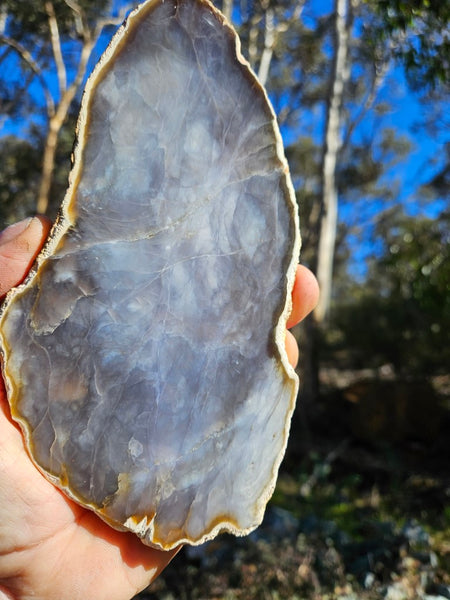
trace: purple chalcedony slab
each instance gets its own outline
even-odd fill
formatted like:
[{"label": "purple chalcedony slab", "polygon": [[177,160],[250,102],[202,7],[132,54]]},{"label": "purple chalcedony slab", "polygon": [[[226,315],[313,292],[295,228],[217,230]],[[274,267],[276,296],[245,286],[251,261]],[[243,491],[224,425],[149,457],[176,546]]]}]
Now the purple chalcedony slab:
[{"label": "purple chalcedony slab", "polygon": [[297,391],[297,377],[286,359],[284,335],[299,248],[297,210],[275,118],[264,91],[240,54],[238,38],[221,14],[205,0],[156,0],[141,5],[118,32],[88,82],[82,104],[70,186],[52,234],[27,281],[9,294],[2,308],[0,333],[6,383],[13,417],[21,424],[30,454],[41,471],[72,498],[91,509],[116,528],[133,530],[147,544],[167,549],[183,543],[199,544],[224,529],[242,535],[260,524],[283,455]]}]

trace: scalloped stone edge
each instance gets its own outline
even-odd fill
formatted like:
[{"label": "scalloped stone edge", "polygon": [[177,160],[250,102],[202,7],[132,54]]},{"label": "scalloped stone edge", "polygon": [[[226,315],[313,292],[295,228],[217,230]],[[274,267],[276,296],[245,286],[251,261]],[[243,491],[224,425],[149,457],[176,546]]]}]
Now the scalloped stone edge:
[{"label": "scalloped stone edge", "polygon": [[[195,540],[184,538],[172,543],[165,545],[163,541],[154,539],[153,519],[145,518],[138,522],[129,518],[122,526],[100,513],[98,509],[83,502],[66,486],[53,476],[42,469],[28,451],[32,461],[38,469],[50,482],[63,491],[71,499],[96,513],[99,517],[116,530],[134,532],[146,545],[163,550],[171,550],[183,544],[199,545],[214,538],[220,532],[228,532],[237,536],[245,536],[258,527],[262,522],[266,506],[274,491],[279,468],[286,450],[292,415],[295,408],[299,385],[299,377],[289,362],[285,348],[286,324],[292,309],[292,292],[301,244],[299,225],[298,207],[280,132],[275,113],[267,94],[250,65],[241,53],[241,44],[238,34],[232,25],[218,9],[208,0],[194,0],[209,10],[234,37],[236,57],[254,80],[259,94],[263,95],[272,115],[272,126],[276,141],[277,156],[284,167],[284,180],[288,193],[291,215],[294,222],[295,238],[292,245],[292,257],[286,271],[285,304],[275,328],[275,340],[281,363],[286,375],[294,383],[284,431],[284,442],[278,456],[274,462],[271,478],[259,500],[256,509],[256,524],[243,530],[225,517],[214,525],[207,533]],[[6,345],[1,333],[1,323],[3,317],[14,298],[28,288],[39,271],[41,266],[57,247],[66,232],[76,221],[71,206],[83,166],[82,156],[85,143],[89,116],[88,111],[91,96],[108,66],[109,61],[121,44],[125,42],[127,33],[139,24],[141,16],[151,10],[163,0],[148,0],[132,11],[114,35],[88,79],[83,94],[76,130],[76,138],[72,158],[72,167],[69,177],[69,184],[54,225],[44,246],[23,283],[8,292],[0,308],[0,353],[2,357],[2,368],[8,399],[14,395],[14,385],[8,375],[5,365],[7,352]],[[26,423],[12,410],[12,418],[19,423],[25,438],[27,451],[29,447],[29,433]]]}]

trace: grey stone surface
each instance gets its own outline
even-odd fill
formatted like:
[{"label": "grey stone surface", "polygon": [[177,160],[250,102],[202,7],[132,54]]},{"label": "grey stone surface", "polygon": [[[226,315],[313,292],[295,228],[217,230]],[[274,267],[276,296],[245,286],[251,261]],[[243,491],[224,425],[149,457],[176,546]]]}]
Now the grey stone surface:
[{"label": "grey stone surface", "polygon": [[276,124],[265,94],[236,51],[235,34],[208,2],[167,0],[142,6],[114,40],[88,84],[81,113],[74,169],[62,216],[32,278],[7,299],[1,322],[5,374],[13,416],[21,423],[33,456],[40,469],[75,500],[92,509],[116,527],[134,530],[147,543],[169,549],[182,542],[199,543],[223,529],[242,534],[259,525],[284,451],[298,380],[284,356],[283,334],[299,243],[294,200]]}]

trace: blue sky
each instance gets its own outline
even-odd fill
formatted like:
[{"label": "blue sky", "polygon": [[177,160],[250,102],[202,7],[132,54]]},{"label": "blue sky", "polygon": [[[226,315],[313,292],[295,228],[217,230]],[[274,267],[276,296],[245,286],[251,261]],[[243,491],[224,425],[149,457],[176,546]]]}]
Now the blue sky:
[{"label": "blue sky", "polygon": [[[433,217],[437,216],[448,199],[443,198],[425,205],[419,202],[418,188],[431,179],[432,175],[443,165],[446,158],[444,150],[445,144],[450,138],[450,124],[448,123],[450,112],[450,102],[441,106],[448,122],[430,133],[423,125],[431,108],[420,101],[418,97],[409,90],[402,69],[398,67],[390,71],[379,92],[378,99],[388,101],[392,109],[377,118],[376,127],[391,127],[397,132],[409,138],[413,149],[406,158],[392,166],[385,175],[387,185],[396,190],[396,201],[404,206],[406,211],[413,215],[423,213]],[[329,13],[332,5],[331,0],[316,0],[306,4],[302,19],[312,23],[317,15]],[[30,122],[26,121],[6,119],[0,122],[0,136],[10,134],[21,136],[27,136]],[[324,109],[319,106],[309,117],[310,125],[308,129],[317,141],[322,135]],[[110,28],[103,36],[93,54],[90,64],[89,71],[93,68],[112,35],[114,29]],[[356,139],[370,133],[375,127],[373,115],[368,115],[355,132]],[[363,272],[363,260],[370,248],[361,246],[354,255],[354,274]],[[341,207],[340,215],[342,219],[350,221],[355,218],[353,205],[348,204]],[[36,80],[30,87],[29,92],[34,98],[42,100],[42,89]],[[56,95],[57,83],[54,72],[49,72],[44,75],[49,85]],[[17,72],[17,58],[11,55],[7,67],[13,78]],[[284,134],[288,142],[292,141],[299,132],[285,129]],[[44,118],[38,112],[31,118],[39,125],[44,125]],[[123,0],[115,0],[114,5],[116,9],[123,4]],[[74,73],[68,72],[69,80]],[[377,210],[376,204],[371,210]]]}]

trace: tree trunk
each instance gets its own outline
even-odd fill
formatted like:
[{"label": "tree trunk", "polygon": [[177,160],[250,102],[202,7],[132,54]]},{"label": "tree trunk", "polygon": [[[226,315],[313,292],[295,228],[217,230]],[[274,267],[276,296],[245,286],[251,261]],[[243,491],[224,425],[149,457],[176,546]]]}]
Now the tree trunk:
[{"label": "tree trunk", "polygon": [[338,198],[336,178],[337,157],[341,142],[340,135],[342,120],[341,111],[344,91],[349,75],[347,64],[348,49],[351,24],[351,0],[335,0],[334,9],[334,30],[333,61],[330,76],[321,165],[321,195],[320,202],[311,208],[310,225],[313,229],[312,236],[317,242],[317,252],[315,260],[311,267],[316,273],[320,288],[319,304],[312,315],[308,317],[303,325],[303,332],[301,364],[303,376],[301,395],[302,399],[302,409],[299,413],[299,424],[302,429],[302,435],[307,443],[309,431],[309,423],[319,392],[319,350],[320,336],[319,325],[328,315],[331,297],[338,209]]},{"label": "tree trunk", "polygon": [[233,1],[231,0],[223,0],[222,9],[222,11],[227,20],[231,23],[232,21],[232,17]]},{"label": "tree trunk", "polygon": [[264,48],[261,57],[258,72],[258,78],[262,86],[266,85],[269,73],[270,65],[272,59],[275,40],[274,15],[274,12],[272,8],[267,8],[265,12]]},{"label": "tree trunk", "polygon": [[97,38],[85,42],[81,52],[77,73],[74,80],[68,88],[64,90],[57,108],[56,114],[50,119],[48,132],[45,144],[42,171],[41,181],[37,203],[37,212],[41,214],[45,214],[48,208],[51,187],[55,163],[56,150],[60,131],[68,114],[71,104],[83,79],[91,52],[96,42]]},{"label": "tree trunk", "polygon": [[328,315],[330,307],[332,288],[333,262],[334,258],[338,209],[338,195],[336,183],[336,172],[338,152],[340,146],[341,112],[344,90],[349,76],[349,72],[347,63],[350,27],[350,15],[351,11],[350,0],[335,0],[334,54],[330,82],[324,138],[321,171],[321,178],[322,196],[317,261],[317,276],[321,290],[321,295],[319,303],[315,311],[315,318],[320,324]]},{"label": "tree trunk", "polygon": [[44,149],[42,168],[41,180],[36,208],[39,214],[45,214],[48,206],[50,191],[53,175],[55,160],[55,156],[58,139],[58,136],[61,126],[56,116],[50,120],[49,127]]}]

